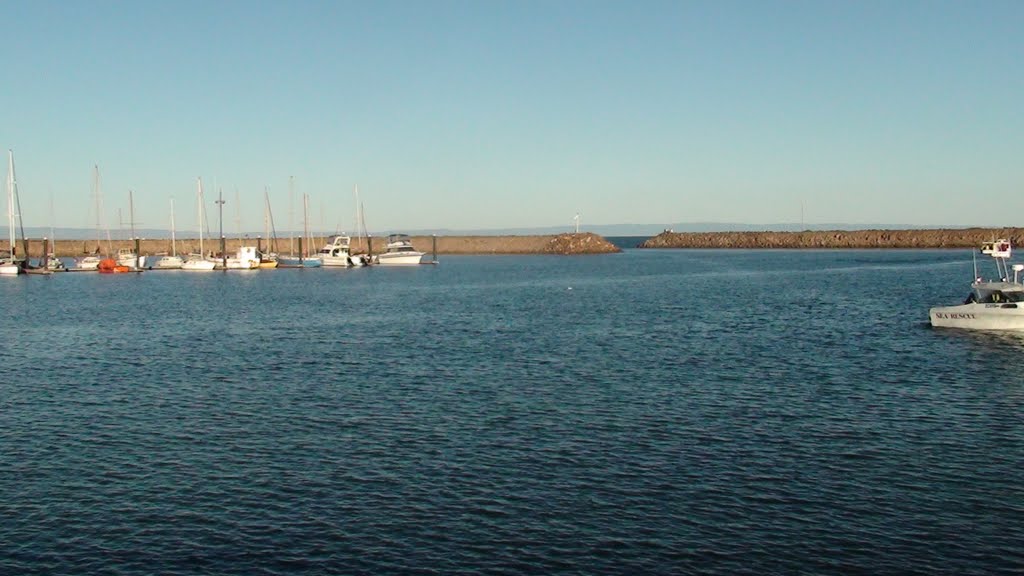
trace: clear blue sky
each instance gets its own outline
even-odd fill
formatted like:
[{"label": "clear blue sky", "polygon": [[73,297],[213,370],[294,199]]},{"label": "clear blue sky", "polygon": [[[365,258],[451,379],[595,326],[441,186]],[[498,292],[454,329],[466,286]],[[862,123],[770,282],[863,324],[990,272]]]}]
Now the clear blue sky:
[{"label": "clear blue sky", "polygon": [[352,229],[356,184],[372,230],[499,228],[571,224],[576,212],[586,224],[710,221],[755,223],[799,222],[802,208],[806,222],[1024,225],[1024,2],[921,1],[667,1],[405,1],[399,2],[104,2],[5,2],[0,146],[14,149],[25,225],[49,226],[51,195],[57,227],[93,227],[92,166],[100,165],[105,222],[117,229],[117,207],[127,216],[129,188],[135,193],[136,220],[146,227],[167,227],[170,197],[175,197],[179,230],[195,229],[195,178],[202,175],[208,197],[224,189],[226,232],[233,232],[238,191],[243,229],[262,230],[263,186],[269,186],[278,231],[288,227],[288,177],[294,176],[296,194],[310,193],[313,227]]}]

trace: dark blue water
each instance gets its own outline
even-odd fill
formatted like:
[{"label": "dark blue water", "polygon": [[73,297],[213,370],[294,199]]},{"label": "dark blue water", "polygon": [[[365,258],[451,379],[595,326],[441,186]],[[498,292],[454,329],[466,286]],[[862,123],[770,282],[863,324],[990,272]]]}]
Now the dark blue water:
[{"label": "dark blue water", "polygon": [[139,275],[70,274],[0,279],[3,345],[0,383],[0,574],[643,573],[795,574],[991,574],[1024,572],[1024,337],[930,329],[927,307],[962,301],[973,273],[967,251],[627,251],[623,254],[581,257],[445,257],[440,265],[409,269],[289,270],[231,273],[149,272]]}]

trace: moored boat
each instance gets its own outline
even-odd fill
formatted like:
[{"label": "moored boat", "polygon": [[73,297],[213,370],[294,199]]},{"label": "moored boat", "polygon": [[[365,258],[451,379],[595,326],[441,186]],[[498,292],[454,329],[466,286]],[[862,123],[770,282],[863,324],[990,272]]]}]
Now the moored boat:
[{"label": "moored boat", "polygon": [[318,255],[324,267],[347,267],[351,265],[350,260],[350,236],[336,235],[329,238],[328,242],[319,250]]},{"label": "moored boat", "polygon": [[106,274],[113,273],[125,273],[133,271],[133,269],[127,265],[119,264],[114,258],[105,258],[98,263],[97,272]]},{"label": "moored boat", "polygon": [[412,244],[410,237],[406,234],[392,234],[388,236],[385,252],[374,257],[377,265],[417,265],[422,263],[422,258],[426,254],[415,249]]}]

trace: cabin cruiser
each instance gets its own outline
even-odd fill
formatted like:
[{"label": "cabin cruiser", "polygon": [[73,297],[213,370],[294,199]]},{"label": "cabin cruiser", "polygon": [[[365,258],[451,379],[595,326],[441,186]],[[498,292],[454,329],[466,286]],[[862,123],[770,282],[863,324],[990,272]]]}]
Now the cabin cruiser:
[{"label": "cabin cruiser", "polygon": [[414,248],[408,235],[404,234],[390,234],[388,238],[384,253],[380,254],[375,257],[375,263],[381,265],[413,265],[420,264],[425,253],[418,251]]},{"label": "cabin cruiser", "polygon": [[122,248],[118,250],[116,261],[118,266],[125,266],[134,269],[142,269],[145,264],[145,256],[138,256],[132,248]]},{"label": "cabin cruiser", "polygon": [[75,267],[80,270],[89,270],[93,271],[97,270],[102,258],[98,255],[91,255],[80,258],[76,260]]},{"label": "cabin cruiser", "polygon": [[318,252],[318,256],[325,267],[329,266],[346,267],[351,265],[350,260],[350,236],[336,235],[329,238],[328,243],[323,246]]},{"label": "cabin cruiser", "polygon": [[61,272],[67,270],[66,266],[63,261],[51,252],[46,254],[45,265],[46,269],[55,272]]},{"label": "cabin cruiser", "polygon": [[971,286],[971,291],[963,303],[959,305],[938,307],[931,308],[929,312],[930,322],[933,327],[947,327],[982,330],[1009,330],[1024,331],[1024,285],[1020,280],[1020,274],[1024,269],[1024,265],[1015,264],[1008,268],[1007,262],[1012,252],[1011,244],[1008,240],[1003,239],[983,244],[980,253],[991,256],[995,260],[999,276],[999,280],[983,280],[978,274],[975,265],[975,279]]},{"label": "cabin cruiser", "polygon": [[234,257],[228,257],[224,262],[226,269],[239,270],[252,270],[260,268],[261,259],[256,246],[241,246]]}]

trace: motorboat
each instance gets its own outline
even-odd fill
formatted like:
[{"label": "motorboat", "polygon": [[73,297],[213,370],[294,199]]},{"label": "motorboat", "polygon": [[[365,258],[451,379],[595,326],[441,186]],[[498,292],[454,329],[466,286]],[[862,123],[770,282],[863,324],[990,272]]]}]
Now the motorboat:
[{"label": "motorboat", "polygon": [[139,256],[132,248],[119,248],[116,258],[117,265],[124,266],[134,269],[142,269],[145,264],[145,256]]},{"label": "motorboat", "polygon": [[342,235],[336,235],[329,238],[328,242],[320,249],[317,255],[320,259],[324,267],[347,267],[351,265],[350,260],[350,245],[351,237]]},{"label": "motorboat", "polygon": [[416,250],[413,246],[410,237],[406,234],[392,234],[388,236],[385,252],[380,254],[375,257],[375,263],[379,265],[416,265],[420,264],[425,253]]},{"label": "motorboat", "polygon": [[223,264],[226,269],[233,270],[252,270],[260,268],[261,259],[256,246],[241,246],[237,251],[235,256],[226,258]]},{"label": "motorboat", "polygon": [[79,270],[88,271],[96,271],[102,259],[99,255],[91,255],[83,257],[77,259],[75,263],[75,268]]},{"label": "motorboat", "polygon": [[64,263],[61,259],[57,257],[51,252],[46,255],[45,268],[53,272],[60,272],[67,271],[66,265]]},{"label": "motorboat", "polygon": [[982,330],[1005,330],[1024,331],[1024,284],[1021,283],[1020,274],[1024,269],[1024,264],[1007,265],[1012,252],[1011,243],[1004,238],[996,241],[983,244],[980,252],[994,258],[999,276],[997,280],[985,280],[979,275],[975,264],[975,278],[971,285],[971,291],[961,305],[933,307],[929,312],[930,322],[933,327],[945,327]]}]

